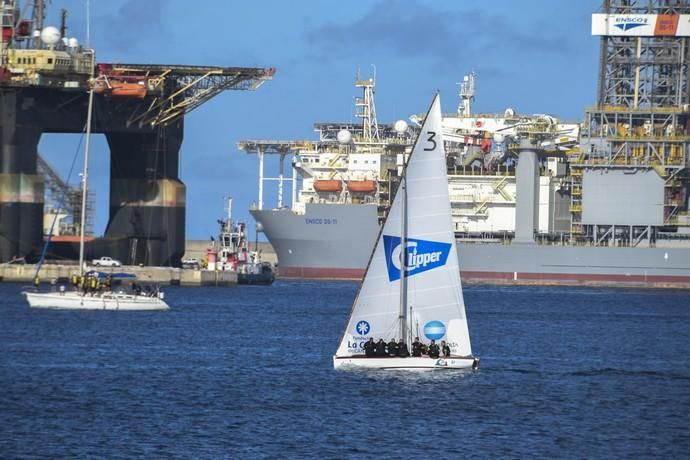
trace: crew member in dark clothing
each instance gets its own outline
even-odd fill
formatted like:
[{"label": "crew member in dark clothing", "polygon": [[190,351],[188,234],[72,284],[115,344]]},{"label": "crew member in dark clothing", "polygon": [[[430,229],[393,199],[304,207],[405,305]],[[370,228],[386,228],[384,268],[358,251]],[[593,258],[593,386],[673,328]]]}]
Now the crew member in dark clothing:
[{"label": "crew member in dark clothing", "polygon": [[392,357],[397,356],[398,351],[397,348],[397,344],[394,338],[390,340],[390,341],[387,345],[387,352],[388,356]]},{"label": "crew member in dark clothing", "polygon": [[402,338],[398,341],[397,348],[397,355],[400,357],[409,357],[410,355],[408,348],[406,344]]},{"label": "crew member in dark clothing", "polygon": [[450,349],[445,340],[444,339],[441,343],[441,352],[443,357],[446,358],[450,357],[451,352]]},{"label": "crew member in dark clothing", "polygon": [[439,346],[435,343],[435,340],[432,340],[431,343],[428,348],[428,354],[430,358],[438,358],[440,354],[439,350]]},{"label": "crew member in dark clothing", "polygon": [[379,339],[375,347],[375,355],[378,357],[385,357],[386,355],[386,345],[383,339]]},{"label": "crew member in dark clothing", "polygon": [[422,345],[418,337],[414,337],[416,338],[412,344],[412,356],[415,357],[421,357],[422,355]]},{"label": "crew member in dark clothing", "polygon": [[363,348],[365,352],[365,356],[367,357],[371,357],[375,356],[375,344],[373,338],[371,338],[366,342],[364,343]]}]

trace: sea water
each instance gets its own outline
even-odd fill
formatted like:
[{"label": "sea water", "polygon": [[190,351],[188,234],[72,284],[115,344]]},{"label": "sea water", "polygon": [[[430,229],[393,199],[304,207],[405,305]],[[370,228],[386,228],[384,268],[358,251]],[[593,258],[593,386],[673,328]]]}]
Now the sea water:
[{"label": "sea water", "polygon": [[334,372],[331,363],[357,289],[357,283],[279,281],[269,287],[203,288],[167,288],[168,312],[55,311],[30,309],[20,296],[21,285],[0,284],[0,458],[457,458],[677,458],[690,456],[690,295],[689,291],[586,288],[464,286],[474,353],[481,357],[481,370],[472,372]]}]

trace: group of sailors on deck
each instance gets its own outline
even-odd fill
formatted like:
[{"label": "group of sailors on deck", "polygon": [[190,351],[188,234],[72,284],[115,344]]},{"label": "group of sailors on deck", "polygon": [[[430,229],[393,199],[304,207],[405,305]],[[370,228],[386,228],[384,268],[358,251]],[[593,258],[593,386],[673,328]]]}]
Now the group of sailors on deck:
[{"label": "group of sailors on deck", "polygon": [[412,346],[411,354],[406,343],[402,338],[397,341],[393,338],[387,343],[382,339],[375,341],[371,337],[363,346],[366,357],[378,358],[383,357],[418,357],[427,356],[431,358],[438,358],[442,356],[445,358],[450,357],[450,349],[445,340],[442,340],[440,348],[433,339],[429,345],[420,342],[416,336]]},{"label": "group of sailors on deck", "polygon": [[[72,275],[70,281],[76,290],[92,296],[98,293],[109,293],[113,292],[113,279],[110,274],[103,278],[92,274],[80,275],[82,276]],[[158,289],[147,285],[142,286],[134,281],[129,281],[128,290],[130,294],[142,295],[148,297],[154,297],[158,296]],[[117,288],[118,292],[126,292],[121,286]]]}]

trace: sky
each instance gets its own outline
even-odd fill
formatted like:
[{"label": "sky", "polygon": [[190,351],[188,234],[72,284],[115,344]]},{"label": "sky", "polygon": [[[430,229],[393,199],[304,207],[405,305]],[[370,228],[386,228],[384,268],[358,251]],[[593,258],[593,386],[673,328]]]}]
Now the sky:
[{"label": "sky", "polygon": [[[278,73],[256,91],[227,91],[186,115],[184,140],[180,155],[180,176],[187,188],[186,239],[207,239],[218,232],[217,219],[225,215],[225,197],[233,197],[233,218],[253,224],[247,209],[258,200],[258,163],[256,155],[247,155],[236,148],[237,141],[253,139],[315,140],[314,122],[355,122],[354,97],[360,95],[354,84],[358,71],[362,78],[376,77],[376,109],[379,123],[389,123],[426,110],[435,91],[439,89],[444,113],[457,110],[459,81],[473,69],[477,74],[475,112],[502,113],[508,106],[524,114],[546,113],[571,121],[582,121],[585,107],[595,104],[600,39],[590,36],[591,14],[600,10],[602,0],[488,0],[480,2],[465,0],[353,0],[349,1],[313,0],[289,1],[181,0],[90,0],[90,41],[99,62],[204,65],[243,67],[275,67]],[[95,235],[103,235],[108,219],[109,151],[103,135],[93,137],[89,186],[96,194]],[[65,178],[79,144],[79,135],[44,134],[38,150]],[[86,43],[86,0],[52,0],[45,25],[59,25],[59,9],[68,9],[68,34]],[[265,207],[277,205],[277,185],[266,185]],[[265,175],[277,176],[277,157],[267,157]],[[291,187],[287,183],[285,198],[289,201]]]}]

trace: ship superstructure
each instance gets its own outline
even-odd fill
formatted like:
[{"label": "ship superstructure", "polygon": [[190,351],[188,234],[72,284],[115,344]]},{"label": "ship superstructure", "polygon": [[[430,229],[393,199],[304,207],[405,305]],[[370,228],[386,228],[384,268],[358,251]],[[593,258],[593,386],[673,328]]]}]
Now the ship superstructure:
[{"label": "ship superstructure", "polygon": [[304,213],[307,203],[374,204],[382,215],[390,200],[391,190],[397,182],[398,172],[398,164],[404,153],[410,150],[414,132],[404,121],[393,125],[379,125],[376,118],[374,93],[376,88],[374,79],[357,79],[355,86],[362,89],[362,96],[355,99],[356,115],[362,120],[362,124],[342,124],[322,123],[315,125],[320,139],[316,142],[304,142],[295,146],[299,148],[294,156],[293,167],[301,181],[293,207],[294,212]]},{"label": "ship superstructure", "polygon": [[[568,231],[569,217],[567,209],[569,201],[567,197],[565,153],[577,145],[580,128],[579,123],[562,121],[553,116],[544,114],[524,115],[509,107],[501,114],[474,113],[472,106],[476,92],[476,74],[474,71],[464,77],[460,85],[460,102],[456,113],[445,113],[442,120],[448,155],[448,172],[454,227],[457,234],[464,237],[484,239],[488,237],[511,238],[515,231],[516,189],[515,167],[520,139],[527,138],[538,139],[538,144],[546,154],[540,168],[538,183],[538,205],[540,210],[537,228],[539,233],[549,235],[558,234],[558,238]],[[420,123],[420,116],[412,116],[411,121]]]},{"label": "ship superstructure", "polygon": [[[260,169],[258,211],[264,208],[263,185],[265,181],[277,180],[279,184],[277,201],[279,210],[284,207],[284,182],[292,181],[292,211],[302,216],[309,204],[376,204],[380,218],[384,214],[401,169],[405,153],[409,151],[420,120],[418,116],[411,116],[412,126],[401,119],[392,124],[379,125],[376,120],[374,97],[375,81],[357,79],[355,86],[362,89],[362,96],[355,99],[357,114],[363,123],[315,123],[318,141],[240,141],[237,148],[259,155]],[[515,180],[514,171],[517,139],[524,135],[540,133],[553,156],[544,166],[540,183],[543,221],[539,224],[542,232],[567,231],[569,220],[566,209],[554,199],[554,190],[562,188],[565,171],[562,154],[576,143],[580,124],[562,122],[550,115],[520,115],[510,108],[502,114],[472,114],[468,96],[462,89],[459,113],[444,114],[443,123],[448,153],[449,183],[456,231],[476,235],[491,233],[509,233],[514,230],[515,214]],[[280,173],[278,177],[264,177],[263,172],[264,154],[280,155]],[[284,176],[284,160],[292,156],[292,176]],[[474,85],[475,77],[473,73],[464,78]]]},{"label": "ship superstructure", "polygon": [[[376,119],[375,100],[375,79],[357,79],[354,84],[362,93],[355,100],[356,113],[362,123],[315,123],[318,141],[240,141],[237,146],[248,153],[256,153],[259,159],[259,204],[250,211],[277,251],[283,275],[327,277],[359,277],[399,177],[406,154],[410,151],[420,120],[418,116],[410,116],[411,125],[401,119],[391,124],[379,124]],[[568,211],[569,199],[562,193],[566,184],[563,152],[576,142],[580,126],[575,123],[566,124],[549,115],[519,115],[512,108],[499,115],[472,113],[475,75],[465,76],[465,82],[471,82],[471,97],[463,84],[459,113],[443,114],[443,127],[448,155],[449,181],[454,227],[458,236],[487,241],[512,238],[515,228],[516,191],[515,162],[519,136],[539,135],[552,157],[545,161],[539,179],[540,231],[546,234],[567,232],[570,223]],[[271,209],[264,209],[264,182],[278,180],[278,207]],[[266,154],[280,156],[279,177],[264,177],[264,158]],[[292,183],[292,207],[283,206],[286,181]],[[292,175],[286,177],[284,161],[292,156]],[[352,248],[352,237],[357,234],[357,244]],[[295,271],[291,261],[299,261]]]}]

